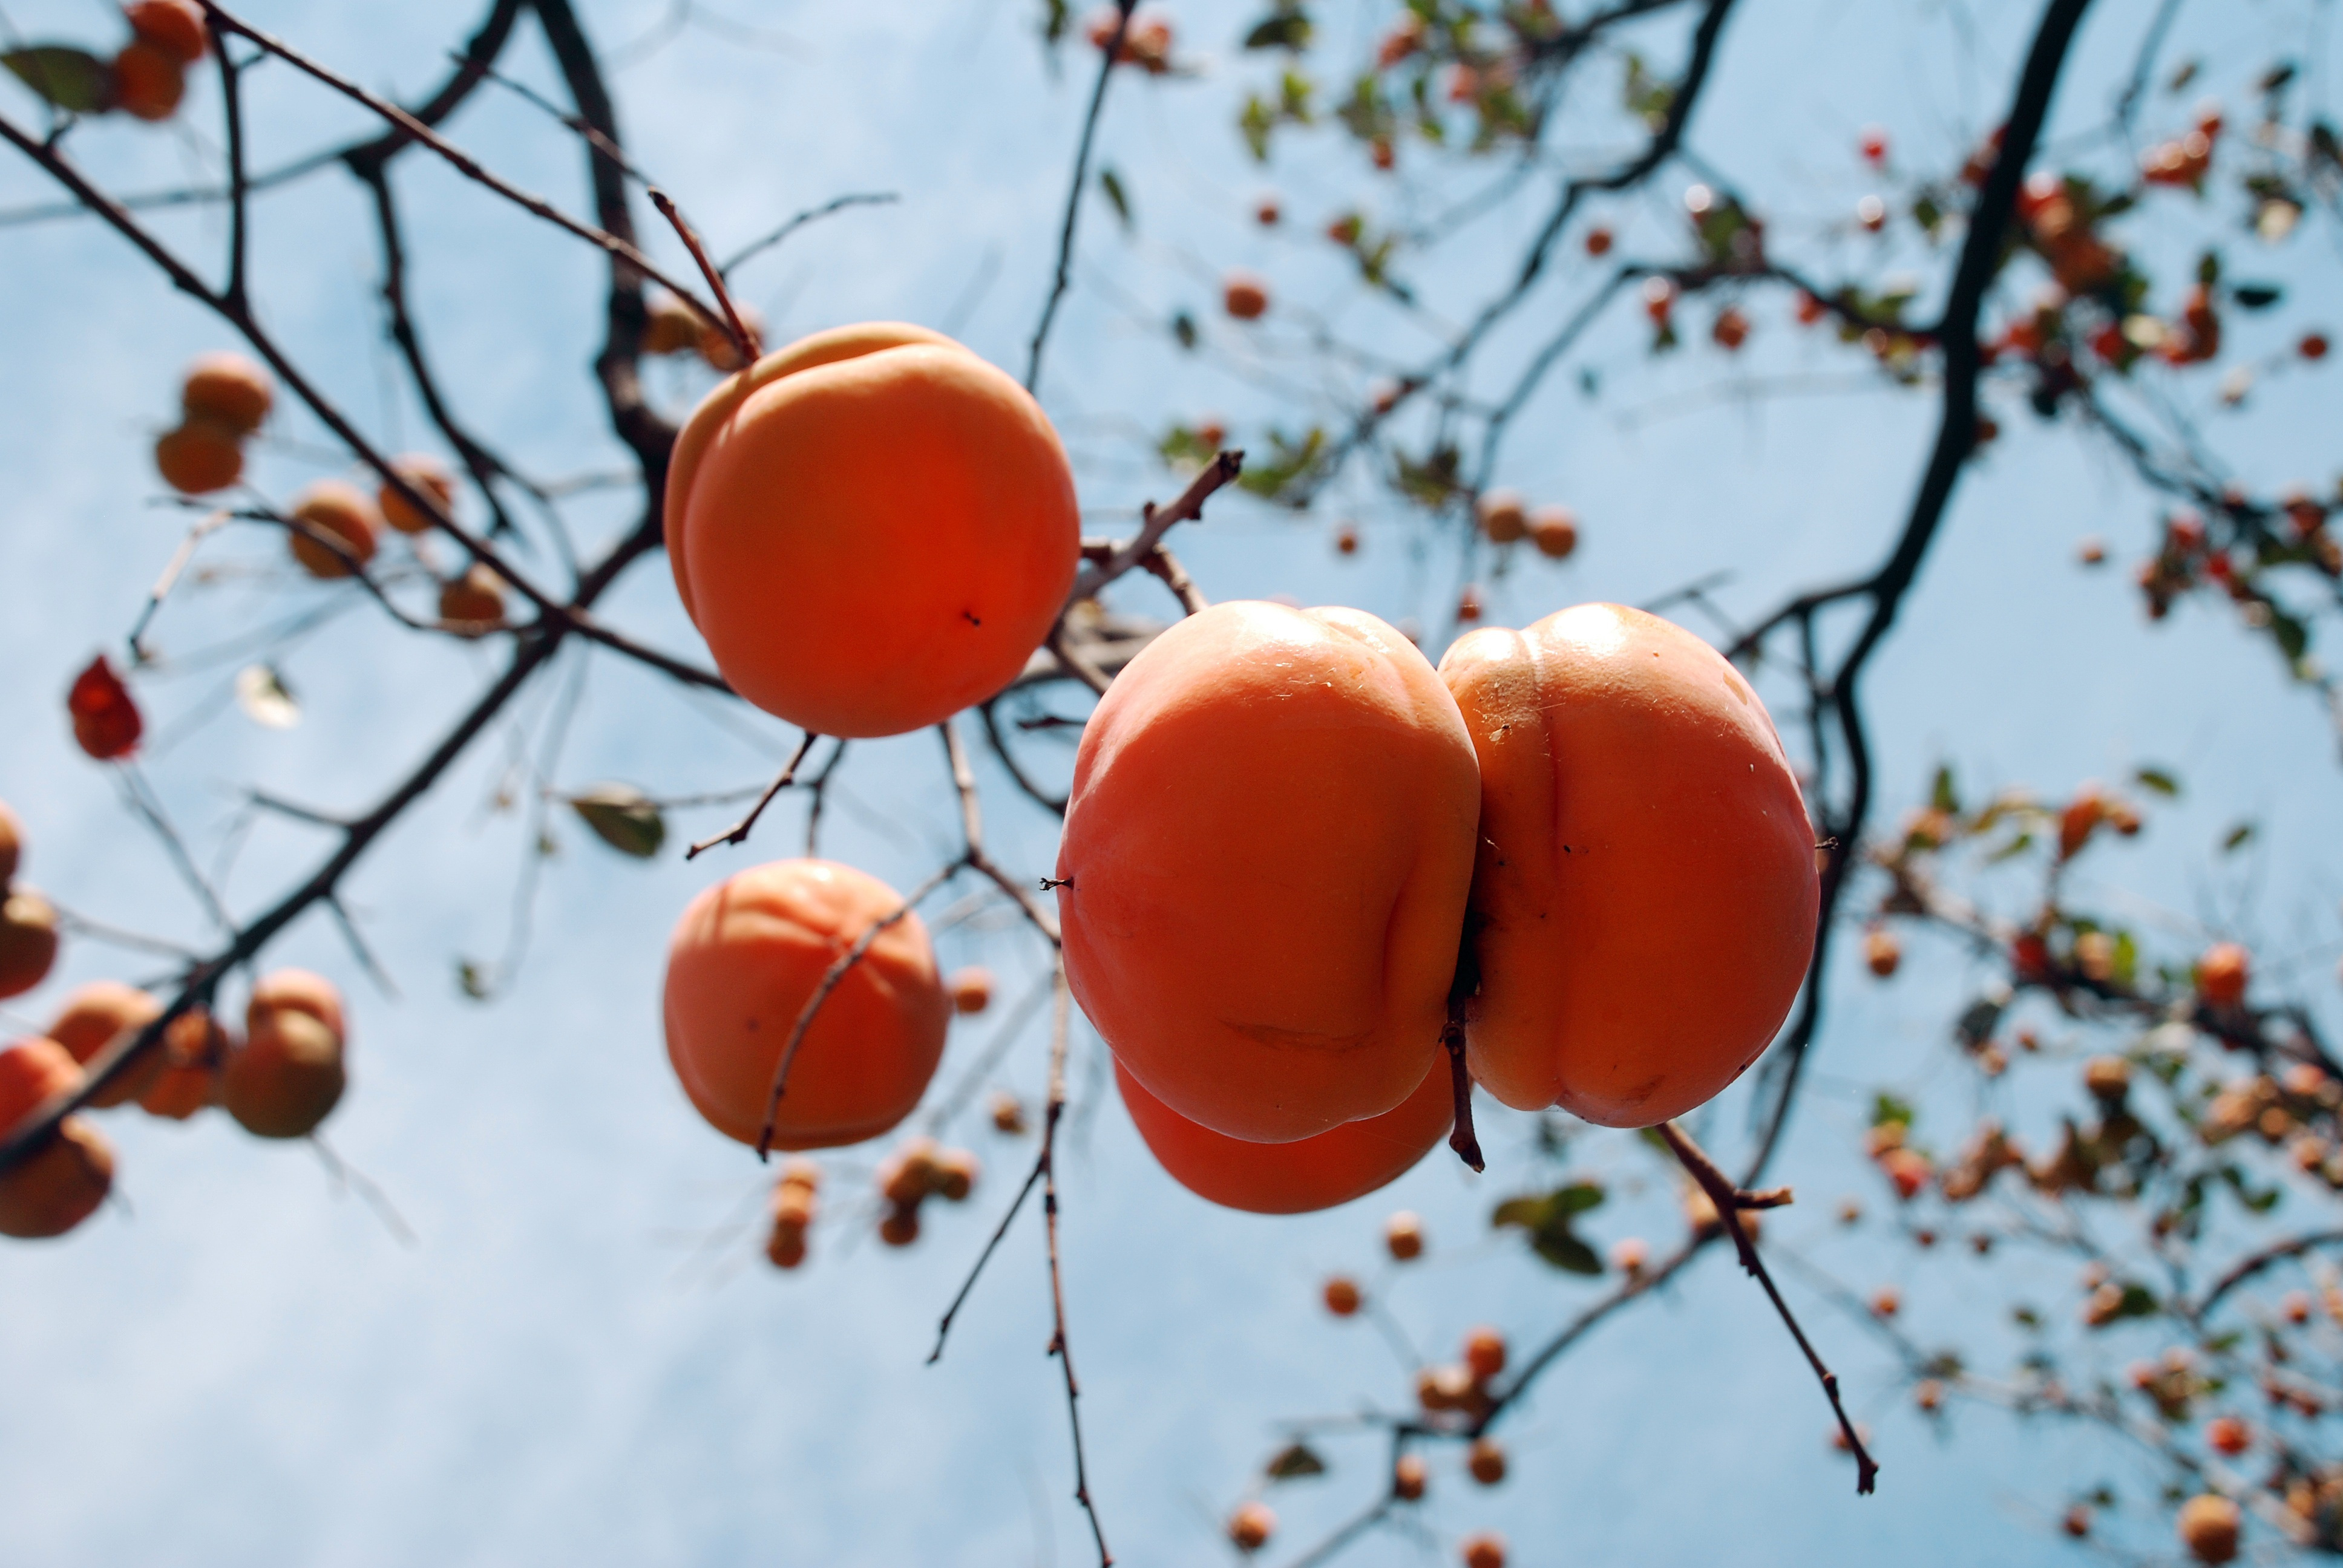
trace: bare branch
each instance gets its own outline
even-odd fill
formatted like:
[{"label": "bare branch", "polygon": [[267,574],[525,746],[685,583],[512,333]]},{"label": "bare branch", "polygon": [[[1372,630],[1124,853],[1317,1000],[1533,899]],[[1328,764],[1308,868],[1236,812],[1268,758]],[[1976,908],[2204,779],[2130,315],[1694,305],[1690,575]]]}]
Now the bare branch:
[{"label": "bare branch", "polygon": [[798,749],[779,774],[741,820],[726,832],[689,846],[685,858],[689,861],[718,845],[738,845],[745,843],[759,819],[780,791],[791,785],[799,769],[820,736],[808,730]]}]

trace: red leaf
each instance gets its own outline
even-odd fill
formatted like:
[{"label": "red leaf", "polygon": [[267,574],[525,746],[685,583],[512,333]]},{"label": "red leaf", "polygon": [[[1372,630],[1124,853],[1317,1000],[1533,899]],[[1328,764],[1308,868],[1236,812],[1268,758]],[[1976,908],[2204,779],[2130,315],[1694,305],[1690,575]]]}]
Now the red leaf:
[{"label": "red leaf", "polygon": [[102,654],[75,679],[67,699],[76,740],[87,754],[99,760],[111,760],[126,756],[136,749],[143,731],[143,719],[128,689]]}]

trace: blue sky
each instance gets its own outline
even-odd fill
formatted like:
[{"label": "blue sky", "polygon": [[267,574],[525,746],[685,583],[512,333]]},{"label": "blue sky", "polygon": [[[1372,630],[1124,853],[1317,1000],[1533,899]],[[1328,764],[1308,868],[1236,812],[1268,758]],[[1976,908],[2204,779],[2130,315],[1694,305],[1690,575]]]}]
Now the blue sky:
[{"label": "blue sky", "polygon": [[[1013,1232],[937,1368],[923,1367],[932,1325],[1031,1148],[963,1124],[990,1179],[904,1254],[834,1222],[798,1277],[765,1269],[740,1220],[760,1172],[690,1113],[664,1066],[653,1000],[673,916],[724,864],[624,863],[560,820],[525,965],[494,1006],[458,996],[454,963],[502,951],[525,830],[492,798],[533,788],[499,739],[473,756],[354,878],[349,898],[400,992],[375,993],[324,921],[297,927],[279,953],[337,977],[355,1001],[354,1091],[328,1131],[421,1237],[404,1248],[303,1149],[256,1145],[216,1116],[183,1128],[112,1116],[126,1202],[65,1244],[0,1251],[0,1499],[13,1561],[183,1563],[1081,1562],[1036,1226]],[[2007,409],[1870,685],[1885,812],[1916,799],[1940,758],[1975,781],[2060,790],[2155,759],[2190,786],[2103,874],[2173,915],[2180,950],[2218,929],[2285,954],[2330,1013],[2337,936],[2336,740],[2317,706],[2224,617],[2193,605],[2151,633],[2122,574],[2073,566],[2079,537],[2144,548],[2153,509],[2105,455]],[[742,273],[778,336],[874,316],[943,324],[1014,369],[1041,298],[1087,71],[1045,69],[1022,3],[885,0],[847,9],[765,7],[766,48],[696,27],[617,77],[629,145],[722,249],[843,190],[894,190],[900,204],[834,217]],[[1432,1160],[1390,1192],[1322,1216],[1274,1221],[1209,1210],[1153,1170],[1111,1095],[1081,1117],[1067,1174],[1068,1284],[1096,1488],[1120,1558],[1135,1565],[1204,1560],[1282,1418],[1402,1401],[1407,1382],[1373,1332],[1316,1307],[1324,1272],[1361,1269],[1429,1354],[1485,1320],[1530,1342],[1591,1297],[1484,1231],[1487,1206],[1536,1174],[1520,1123],[1499,1124],[1485,1177]],[[1748,1283],[1712,1255],[1673,1293],[1607,1327],[1552,1375],[1510,1432],[1515,1479],[1483,1493],[1443,1455],[1424,1514],[1442,1560],[1467,1529],[1504,1530],[1521,1563],[2079,1562],[2045,1526],[2065,1487],[2132,1473],[2082,1435],[1965,1413],[1946,1444],[1912,1418],[1852,1324],[1817,1318],[1887,1465],[1879,1496],[1857,1502],[1817,1394]],[[93,223],[0,230],[14,309],[0,317],[0,789],[31,829],[28,876],[88,916],[198,940],[203,919],[64,729],[59,699],[73,668],[123,634],[183,523],[155,500],[145,453],[186,358],[227,338]],[[1414,347],[1312,236],[1365,182],[1356,156],[1321,142],[1258,169],[1229,130],[1247,6],[1183,4],[1173,13],[1201,77],[1118,83],[1100,146],[1134,195],[1134,236],[1095,200],[1043,389],[1100,527],[1173,487],[1131,435],[1211,411],[1254,431],[1307,314],[1377,347]],[[1738,610],[1872,558],[1899,523],[1934,422],[1926,399],[1779,387],[1850,369],[1766,303],[1745,365],[1697,350],[1644,370],[1629,320],[1591,349],[1611,388],[1599,407],[1559,383],[1536,404],[1499,477],[1580,511],[1586,545],[1564,569],[1533,564],[1495,588],[1492,618],[1516,623],[1584,598],[1643,599],[1717,568]],[[1693,139],[1828,271],[1929,266],[1823,237],[1868,187],[1848,147],[1865,122],[1939,159],[1993,122],[2031,3],[1883,8],[1828,0],[1748,0]],[[219,578],[170,608],[156,636],[189,668],[147,684],[156,788],[210,853],[248,780],[329,807],[366,799],[488,678],[493,655],[407,640],[358,607],[281,656],[305,722],[261,730],[224,702],[236,664],[193,656],[327,597],[289,580],[256,535],[218,547]],[[586,369],[598,309],[594,256],[412,157],[402,167],[420,311],[466,415],[535,473],[584,475],[616,464]],[[1936,951],[1891,990],[1844,976],[1783,1175],[1810,1195],[1775,1233],[1825,1248],[1829,1198],[1870,1181],[1849,1151],[1865,1087],[1887,1081],[1961,1104],[1939,1040],[1976,973]],[[1213,598],[1287,593],[1439,624],[1454,577],[1397,511],[1359,487],[1305,523],[1232,501],[1181,546]],[[270,322],[373,432],[413,445],[422,423],[386,394],[366,208],[331,176],[259,203],[255,256]],[[764,776],[794,735],[596,659],[556,783],[622,778],[665,794],[728,788]],[[950,849],[953,808],[931,737],[858,748],[827,849],[906,886]],[[413,93],[472,20],[467,6],[287,4],[252,16],[376,85]],[[2323,482],[2332,387],[2301,376],[2265,389],[2219,438],[2247,474]],[[1837,1245],[1855,1284],[1902,1282],[1923,1337],[1989,1333],[2002,1288],[1965,1257],[1911,1258]],[[577,203],[578,158],[527,104],[488,94],[453,129],[518,183]],[[2187,7],[2172,46],[2225,87],[2258,67],[2297,6]],[[1281,307],[1249,340],[1207,321],[1223,357],[1183,358],[1159,329],[1233,264],[1268,273]],[[1579,1161],[1613,1183],[1596,1233],[1674,1234],[1664,1173],[1624,1141],[1587,1141]],[[253,80],[265,163],[357,127],[341,106],[269,71]],[[197,166],[175,132],[98,125],[80,155],[122,189],[173,184]],[[2098,118],[2150,7],[2095,8],[2059,125]],[[228,891],[252,908],[309,865],[317,837],[273,821],[246,839]],[[1281,1491],[1289,1545],[1363,1501],[1377,1460],[1337,1445],[1334,1478]],[[1523,237],[1529,212],[1501,214],[1417,278],[1458,300]],[[655,561],[608,602],[612,617],[669,648],[694,642]],[[313,423],[287,416],[255,476],[277,494],[339,467]],[[948,936],[947,960],[991,962],[1013,998],[1034,959],[1014,930],[973,921]],[[987,774],[997,849],[1021,871],[1050,864],[1048,829]],[[1403,1203],[1426,1214],[1433,1257],[1400,1279],[1372,1268],[1381,1216]],[[1676,177],[1614,213],[1630,254],[1670,254]],[[9,0],[26,35],[107,35],[102,6]],[[47,989],[0,1015],[36,1022],[68,983],[141,966],[84,942]],[[633,0],[583,7],[606,46],[644,35],[666,7]],[[2333,239],[2309,226],[2256,274],[2314,279]],[[156,224],[197,256],[218,254],[216,216],[192,212]],[[1413,166],[1376,212],[1436,206],[1441,176]],[[48,198],[35,170],[0,162],[0,208]],[[2209,845],[2241,817],[2264,825],[2242,872]],[[1349,508],[1367,527],[1362,558],[1338,565],[1325,531]],[[1274,187],[1295,215],[1282,236],[1251,223],[1251,197]],[[1003,1010],[958,1027],[944,1079],[990,1036]],[[837,1160],[825,1203],[849,1211],[868,1164]],[[1354,1553],[1361,1565],[1427,1560],[1398,1535]],[[1011,1056],[1006,1082],[1039,1088],[1039,1033]],[[1584,279],[1565,275],[1524,319],[1550,321]],[[531,34],[510,55],[522,78],[552,87]],[[777,856],[802,829],[787,806],[757,843]],[[578,509],[587,538],[624,520],[614,498]],[[2277,324],[2236,328],[2241,356],[2283,341]]]}]

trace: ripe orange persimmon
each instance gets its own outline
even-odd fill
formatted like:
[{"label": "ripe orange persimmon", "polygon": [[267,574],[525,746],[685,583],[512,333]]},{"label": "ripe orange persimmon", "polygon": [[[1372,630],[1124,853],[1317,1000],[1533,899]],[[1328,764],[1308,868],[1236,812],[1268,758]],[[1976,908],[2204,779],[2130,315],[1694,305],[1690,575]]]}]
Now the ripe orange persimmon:
[{"label": "ripe orange persimmon", "polygon": [[1249,272],[1232,271],[1223,279],[1223,307],[1228,315],[1236,320],[1250,321],[1260,318],[1269,308],[1270,297],[1266,281]]},{"label": "ripe orange persimmon", "polygon": [[45,979],[55,960],[59,944],[56,912],[44,897],[28,888],[0,890],[0,1000],[32,990]]},{"label": "ripe orange persimmon", "polygon": [[114,106],[138,119],[156,123],[171,117],[183,99],[186,85],[184,65],[165,48],[141,38],[136,38],[116,55],[110,68]]},{"label": "ripe orange persimmon", "polygon": [[1796,994],[1814,945],[1818,894],[1812,829],[1776,733],[1758,697],[1722,657],[1686,630],[1640,610],[1595,603],[1563,610],[1522,631],[1483,629],[1454,643],[1441,664],[1479,749],[1483,793],[1473,904],[1480,985],[1468,1008],[1468,1054],[1474,1075],[1499,1101],[1521,1110],[1556,1104],[1599,1125],[1647,1126],[1680,1114],[1715,1096],[1763,1051]]},{"label": "ripe orange persimmon", "polygon": [[668,546],[679,595],[723,672],[743,697],[790,722],[826,735],[870,738],[917,729],[996,693],[1018,674],[1063,605],[1076,572],[1080,526],[1071,470],[1053,428],[1032,398],[1005,374],[942,335],[900,323],[871,323],[820,333],[769,355],[718,387],[692,415],[675,445],[666,491]]},{"label": "ripe orange persimmon", "polygon": [[263,977],[255,986],[247,1004],[246,1040],[226,1058],[219,1081],[218,1101],[245,1130],[263,1138],[286,1139],[307,1136],[332,1111],[347,1089],[347,1025],[340,994],[331,982],[309,971],[286,969]]},{"label": "ripe orange persimmon", "polygon": [[1274,1533],[1276,1524],[1275,1515],[1265,1504],[1256,1501],[1246,1503],[1238,1508],[1228,1522],[1226,1530],[1231,1542],[1242,1553],[1251,1553],[1263,1547]]},{"label": "ripe orange persimmon", "polygon": [[1469,882],[1478,792],[1473,747],[1453,703],[1422,654],[1394,628],[1361,611],[1232,600],[1175,623],[1132,659],[1091,715],[1079,749],[1056,877],[1071,990],[1132,1078],[1173,1111],[1214,1131],[1252,1141],[1291,1141],[1394,1110],[1423,1083],[1443,1023]]},{"label": "ripe orange persimmon", "polygon": [[166,1027],[163,1045],[163,1068],[137,1100],[142,1110],[159,1117],[184,1121],[216,1100],[222,1066],[236,1046],[232,1039],[207,1009],[197,1006],[180,1015]]},{"label": "ripe orange persimmon", "polygon": [[217,351],[200,356],[188,366],[183,380],[182,408],[189,421],[206,421],[222,427],[241,437],[252,435],[263,424],[274,403],[274,382],[266,367],[247,357],[232,351]]},{"label": "ripe orange persimmon", "polygon": [[[96,1210],[110,1188],[115,1159],[106,1140],[78,1115],[65,1118],[53,1141],[24,1163],[0,1176],[0,1235],[28,1239],[54,1238],[71,1230]],[[0,1135],[15,1129],[26,1116],[51,1097],[78,1088],[84,1074],[62,1045],[43,1038],[16,1040],[0,1051]]]},{"label": "ripe orange persimmon", "polygon": [[993,978],[990,970],[980,966],[970,966],[953,972],[947,983],[954,1010],[961,1015],[982,1013],[989,1006],[992,996]]},{"label": "ripe orange persimmon", "polygon": [[494,569],[476,561],[463,575],[442,585],[438,601],[439,618],[468,637],[485,635],[505,624],[503,578]]},{"label": "ripe orange persimmon", "polygon": [[2250,958],[2246,949],[2235,942],[2222,940],[2207,949],[2197,965],[2196,988],[2205,1001],[2216,1007],[2231,1008],[2241,1004],[2247,990],[2250,969]]},{"label": "ripe orange persimmon", "polygon": [[2236,1503],[2218,1494],[2207,1493],[2189,1498],[2180,1508],[2176,1523],[2177,1533],[2189,1554],[2200,1563],[2217,1565],[2233,1561],[2238,1553],[2242,1513]]},{"label": "ripe orange persimmon", "polygon": [[[665,1028],[670,1060],[694,1108],[719,1132],[753,1147],[759,1139],[782,1050],[826,970],[875,924],[901,910],[902,899],[884,883],[855,869],[825,860],[794,859],[747,869],[697,895],[679,920],[671,939],[664,992]],[[917,1104],[940,1060],[950,1009],[923,924],[907,913],[882,930],[827,998],[803,1038],[775,1112],[775,1147],[803,1150],[859,1142],[894,1127]]]},{"label": "ripe orange persimmon", "polygon": [[353,575],[352,558],[361,566],[375,555],[381,518],[372,501],[352,485],[337,480],[323,480],[312,486],[297,499],[291,517],[341,542],[347,555],[298,529],[290,531],[290,548],[295,558],[311,576],[327,580]]},{"label": "ripe orange persimmon", "polygon": [[[445,464],[427,455],[409,454],[392,460],[390,466],[402,478],[437,504],[443,513],[452,514],[456,492],[456,478]],[[436,524],[431,517],[407,501],[387,479],[379,486],[377,498],[381,520],[402,534],[417,535],[428,532]]]},{"label": "ripe orange persimmon", "polygon": [[[163,1012],[162,1004],[146,992],[114,980],[99,980],[82,986],[67,996],[63,1009],[45,1031],[46,1037],[64,1048],[78,1065],[85,1066],[122,1033],[143,1029]],[[104,1089],[90,1101],[94,1109],[112,1108],[135,1100],[146,1089],[162,1068],[162,1054],[151,1050],[144,1062]]]},{"label": "ripe orange persimmon", "polygon": [[208,50],[208,40],[204,11],[191,0],[136,0],[124,7],[125,17],[136,36],[159,48],[184,66],[201,60]]},{"label": "ripe orange persimmon", "polygon": [[1491,1533],[1483,1533],[1468,1538],[1459,1545],[1459,1557],[1465,1568],[1505,1568],[1507,1561],[1507,1548],[1503,1537]]},{"label": "ripe orange persimmon", "polygon": [[228,427],[206,419],[192,418],[159,436],[153,449],[156,471],[171,487],[187,496],[206,494],[231,487],[243,477],[244,457],[239,437]]},{"label": "ripe orange persimmon", "polygon": [[1311,1137],[1281,1143],[1249,1142],[1215,1132],[1171,1111],[1141,1086],[1118,1060],[1114,1071],[1122,1100],[1148,1148],[1166,1171],[1192,1192],[1222,1206],[1259,1213],[1300,1213],[1333,1207],[1381,1188],[1410,1170],[1445,1136],[1453,1121],[1453,1091],[1444,1058],[1400,1106],[1380,1116],[1352,1121]]}]

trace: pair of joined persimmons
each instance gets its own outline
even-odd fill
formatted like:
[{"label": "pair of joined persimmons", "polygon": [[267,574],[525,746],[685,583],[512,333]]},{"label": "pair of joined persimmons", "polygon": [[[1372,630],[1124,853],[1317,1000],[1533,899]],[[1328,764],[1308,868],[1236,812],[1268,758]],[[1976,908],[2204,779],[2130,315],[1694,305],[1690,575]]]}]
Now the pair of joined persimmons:
[{"label": "pair of joined persimmons", "polygon": [[[1750,685],[1709,646],[1663,618],[1610,604],[1579,605],[1521,630],[1475,630],[1433,667],[1403,635],[1363,611],[1237,601],[1189,616],[1133,658],[1090,717],[1078,754],[1056,874],[1068,983],[1114,1055],[1118,1085],[1144,1141],[1171,1174],[1212,1201],[1257,1211],[1293,1212],[1341,1203],[1395,1179],[1442,1139],[1454,1109],[1442,1036],[1461,959],[1473,980],[1462,1010],[1470,1076],[1503,1104],[1634,1127],[1674,1118],[1720,1092],[1767,1046],[1804,979],[1819,899],[1812,829],[1776,732]],[[894,735],[941,720],[1013,680],[1065,604],[1080,551],[1074,487],[1054,430],[1022,387],[952,341],[912,327],[877,323],[820,334],[768,357],[712,392],[679,438],[666,497],[678,591],[729,681],[749,700],[815,733]],[[673,935],[664,1000],[669,1051],[691,1101],[719,1131],[753,1144],[771,1111],[776,1145],[803,1150],[873,1138],[909,1114],[936,1066],[950,1010],[924,928],[884,883],[833,862],[792,859],[744,871],[694,899]],[[826,971],[875,925],[890,920],[819,1008],[771,1103],[781,1053]]]}]

